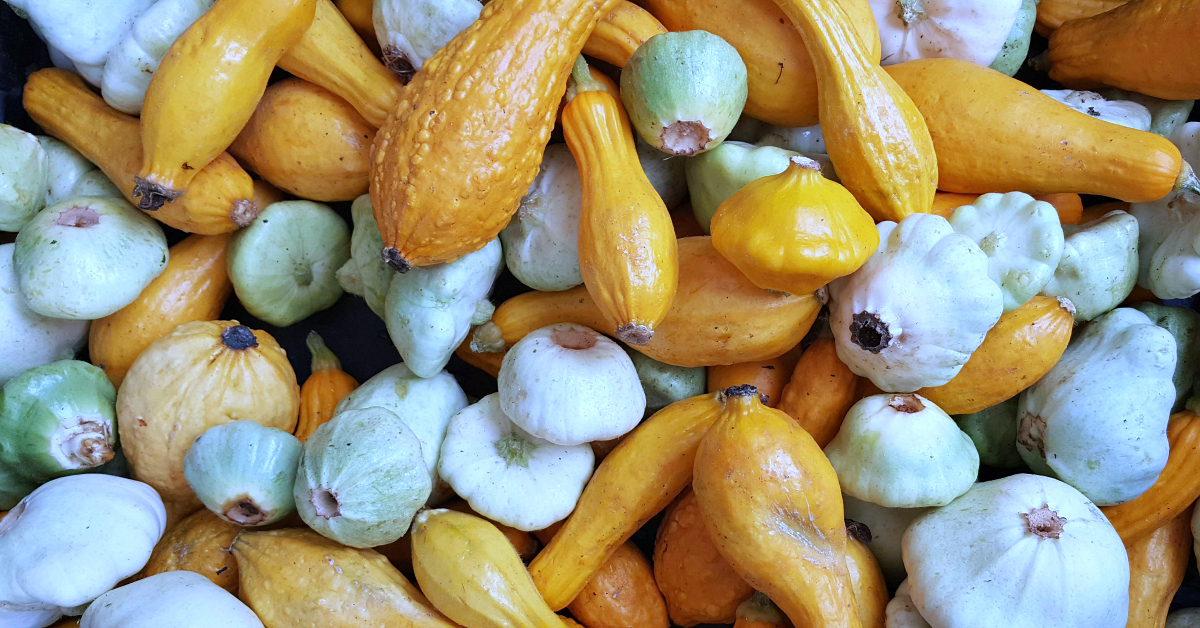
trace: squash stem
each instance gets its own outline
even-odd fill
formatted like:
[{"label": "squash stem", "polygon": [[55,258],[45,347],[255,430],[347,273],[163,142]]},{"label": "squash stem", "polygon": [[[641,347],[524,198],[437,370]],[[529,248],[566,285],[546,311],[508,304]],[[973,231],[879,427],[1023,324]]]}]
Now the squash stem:
[{"label": "squash stem", "polygon": [[899,17],[904,21],[905,25],[910,27],[922,20],[927,16],[923,6],[922,0],[897,0],[899,11]]},{"label": "squash stem", "polygon": [[575,61],[571,73],[567,93],[567,101],[571,100],[580,93],[588,91],[608,91],[604,84],[592,77],[590,69],[583,55],[579,55]]},{"label": "squash stem", "polygon": [[341,370],[341,364],[339,359],[327,346],[320,335],[314,331],[310,331],[306,340],[307,347],[312,355],[311,372],[315,373],[320,371],[329,370]]}]

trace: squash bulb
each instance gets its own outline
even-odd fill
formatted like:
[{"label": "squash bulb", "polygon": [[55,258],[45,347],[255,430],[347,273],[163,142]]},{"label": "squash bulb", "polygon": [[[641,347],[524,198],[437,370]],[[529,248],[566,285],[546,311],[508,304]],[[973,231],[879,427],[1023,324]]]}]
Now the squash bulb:
[{"label": "squash bulb", "polygon": [[289,433],[248,421],[235,421],[207,429],[193,444],[184,459],[184,474],[189,484],[206,507],[225,520],[243,526],[258,526],[277,522],[296,509],[292,493],[301,446],[300,441]]}]

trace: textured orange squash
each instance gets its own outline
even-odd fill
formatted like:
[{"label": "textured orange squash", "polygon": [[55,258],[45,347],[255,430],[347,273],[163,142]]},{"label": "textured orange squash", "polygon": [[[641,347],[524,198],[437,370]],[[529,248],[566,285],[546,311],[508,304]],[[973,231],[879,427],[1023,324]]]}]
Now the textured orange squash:
[{"label": "textured orange squash", "polygon": [[305,442],[319,426],[332,419],[334,410],[340,401],[358,387],[358,382],[341,368],[340,360],[326,345],[320,335],[313,331],[307,336],[307,345],[312,356],[310,375],[301,388],[300,395],[299,417],[295,435],[301,442]]},{"label": "textured orange squash", "polygon": [[637,547],[630,542],[618,546],[579,594],[567,607],[573,616],[589,628],[667,628],[669,624],[667,609],[656,583],[651,564]]},{"label": "textured orange squash", "polygon": [[1176,147],[1160,135],[1112,125],[1067,107],[1018,80],[967,61],[943,58],[910,61],[884,68],[901,85],[923,115],[932,136],[938,162],[938,188],[948,192],[975,193],[1023,191],[1032,195],[1067,192],[1108,196],[1131,202],[1149,202],[1163,197],[1175,187],[1184,164]]},{"label": "textured orange squash", "polygon": [[[1049,203],[1056,208],[1061,224],[1078,224],[1085,221],[1081,220],[1084,209],[1079,194],[1071,193],[1054,193],[1048,194],[1035,195],[1034,199]],[[936,214],[947,218],[959,207],[972,204],[981,195],[944,192],[938,191],[935,196],[933,208],[930,213]]]},{"label": "textured orange squash", "polygon": [[754,385],[767,399],[766,406],[777,407],[780,401],[781,394],[800,357],[800,347],[796,347],[782,355],[773,358],[727,365],[707,366],[706,376],[708,392],[718,392],[733,386],[747,384]]},{"label": "textured orange squash", "polygon": [[1140,540],[1168,521],[1177,517],[1200,497],[1200,417],[1190,411],[1183,411],[1171,416],[1167,430],[1170,446],[1167,464],[1157,480],[1147,491],[1133,500],[1121,504],[1100,508],[1104,513],[1127,545]]},{"label": "textured orange squash", "polygon": [[853,590],[855,604],[859,619],[863,628],[885,628],[886,607],[890,599],[889,591],[881,570],[873,554],[864,542],[849,533],[846,552],[846,562]]},{"label": "textured orange squash", "polygon": [[695,494],[686,490],[666,511],[657,533],[654,552],[654,577],[665,599],[672,623],[681,626],[690,626],[709,623],[728,624],[734,621],[739,606],[753,595],[754,591],[733,569],[720,554],[708,533]]},{"label": "textured orange squash", "polygon": [[401,273],[409,267],[447,262],[483,247],[508,223],[539,169],[544,148],[549,139],[571,67],[600,16],[615,0],[493,0],[484,7],[480,18],[425,62],[404,91],[394,113],[376,136],[370,188],[374,211],[384,244],[384,260]]},{"label": "textured orange squash", "polygon": [[[25,110],[46,132],[77,150],[104,172],[132,204],[137,202],[134,193],[134,177],[142,166],[143,153],[138,119],[115,110],[89,89],[78,75],[54,67],[32,73],[25,84],[23,102]],[[230,155],[221,154],[196,174],[189,187],[189,194],[150,213],[152,217],[169,226],[192,233],[211,234],[226,233],[250,224],[261,209],[252,200],[254,192],[252,179]]]},{"label": "textured orange squash", "polygon": [[691,482],[696,450],[700,440],[720,414],[723,403],[719,394],[706,394],[675,402],[654,414],[626,436],[598,467],[583,492],[574,511],[529,566],[529,572],[546,602],[556,611],[566,607],[579,593],[615,550],[652,517],[667,506]]},{"label": "textured orange squash", "polygon": [[157,209],[183,194],[197,173],[225,151],[252,115],[276,64],[287,49],[297,42],[313,22],[316,0],[223,0],[205,12],[171,46],[155,73],[147,90],[141,116],[143,162],[134,189],[141,209]]},{"label": "textured orange squash", "polygon": [[[370,49],[375,56],[379,56],[381,51],[373,24],[373,0],[336,0],[335,5],[362,40]],[[314,21],[318,18],[314,17]]]},{"label": "textured orange squash", "polygon": [[778,607],[760,592],[756,592],[753,596],[738,607],[734,628],[785,628],[789,625]]},{"label": "textured orange squash", "polygon": [[626,0],[620,0],[601,16],[594,30],[586,42],[582,51],[584,55],[599,59],[618,67],[623,67],[636,49],[652,36],[667,32],[666,28],[652,15],[644,9]]},{"label": "textured orange squash", "polygon": [[1058,361],[1068,344],[1074,324],[1074,307],[1064,298],[1036,296],[1020,307],[1004,314],[955,377],[941,386],[919,389],[917,393],[933,402],[948,414],[965,414],[977,412],[1013,397],[1045,375]]},{"label": "textured orange squash", "polygon": [[92,363],[103,369],[115,386],[119,386],[129,368],[145,348],[183,323],[218,318],[233,288],[226,271],[226,254],[230,238],[229,234],[207,236],[191,235],[170,248],[167,267],[141,293],[136,300],[115,313],[93,322],[89,333],[89,352]]},{"label": "textured orange squash", "polygon": [[[808,50],[803,39],[772,0],[743,0],[735,3],[725,0],[639,0],[670,31],[706,30],[723,38],[739,52],[748,69],[748,96],[744,113],[760,120],[789,127],[814,125],[818,123],[817,79]],[[838,0],[849,21],[849,25],[865,45],[870,63],[879,63],[881,46],[877,26],[869,3],[865,0]]]},{"label": "textured orange squash", "polygon": [[202,575],[228,591],[236,593],[238,589],[238,565],[228,550],[242,527],[225,521],[207,509],[202,509],[184,519],[169,529],[154,549],[144,569],[144,576],[150,576],[171,571],[191,571]]},{"label": "textured orange squash", "polygon": [[325,202],[353,200],[367,191],[370,165],[369,152],[376,131],[348,102],[323,88],[300,79],[290,78],[269,86],[249,122],[229,147],[229,152],[250,169],[281,189],[302,198]]},{"label": "textured orange squash", "polygon": [[859,378],[838,358],[834,341],[830,336],[819,338],[802,354],[782,392],[778,408],[787,414],[809,433],[820,447],[827,445],[837,433],[848,410],[858,400],[857,389]]},{"label": "textured orange squash", "polygon": [[1193,548],[1191,526],[1191,509],[1189,508],[1137,541],[1126,544],[1130,570],[1129,605],[1129,617],[1126,628],[1163,628],[1171,604],[1185,576]]},{"label": "textured orange squash", "polygon": [[1039,34],[1047,37],[1064,23],[1071,20],[1087,18],[1100,14],[1127,3],[1130,0],[1040,0],[1037,6],[1037,15],[1035,29]]}]

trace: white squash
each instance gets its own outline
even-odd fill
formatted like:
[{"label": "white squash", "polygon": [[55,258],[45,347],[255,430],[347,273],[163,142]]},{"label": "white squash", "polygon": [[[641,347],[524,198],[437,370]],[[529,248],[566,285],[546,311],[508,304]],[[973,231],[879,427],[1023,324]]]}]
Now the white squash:
[{"label": "white squash", "polygon": [[1065,238],[1063,252],[1053,278],[1043,287],[1042,294],[1049,296],[1066,297],[1076,308],[1075,321],[1079,323],[1088,321],[1119,305],[1132,291],[1137,279],[1139,253],[1138,249],[1139,229],[1138,221],[1127,213],[1119,210],[1111,212],[1096,220],[1080,225],[1063,225]]},{"label": "white squash", "polygon": [[37,137],[11,126],[0,124],[0,231],[16,232],[26,225],[45,205],[45,198],[49,185],[49,171],[48,156],[38,141]]},{"label": "white squash", "polygon": [[109,52],[119,44],[140,14],[153,4],[154,0],[111,0],[103,2],[92,0],[6,0],[12,8],[23,13],[44,41],[53,46],[74,63],[77,70],[89,83],[98,84]]},{"label": "white squash", "polygon": [[72,196],[80,196],[86,194],[71,194],[73,190],[84,175],[97,168],[78,152],[63,142],[48,136],[37,136],[38,142],[47,155],[47,187],[45,199],[45,206],[53,205]]},{"label": "white squash", "polygon": [[830,283],[830,321],[839,358],[856,374],[868,378],[884,392],[911,392],[924,387],[939,386],[954,378],[1002,314],[1004,301],[1000,287],[989,279],[989,257],[968,237],[955,232],[943,217],[918,212],[898,223],[887,221],[877,224],[881,241],[875,254],[856,272]]},{"label": "white squash", "polygon": [[1100,317],[1075,334],[1059,362],[1042,379],[1020,394],[1019,408],[1018,452],[1033,471],[1053,476],[1073,486],[1099,505],[1113,505],[1134,499],[1152,485],[1166,464],[1168,452],[1166,428],[1176,393],[1172,381],[1176,359],[1175,340],[1168,331],[1155,325],[1145,314],[1130,308],[1118,308]]},{"label": "white squash", "polygon": [[1200,171],[1200,122],[1187,122],[1174,131],[1169,138],[1179,149],[1184,160],[1196,171]]},{"label": "white squash", "polygon": [[72,358],[86,343],[90,322],[85,320],[70,320],[45,317],[28,308],[20,291],[17,276],[11,260],[15,244],[0,245],[0,385],[29,368],[63,359]]},{"label": "white squash", "polygon": [[1149,131],[1152,123],[1151,113],[1146,107],[1136,102],[1125,100],[1109,100],[1095,92],[1064,89],[1060,90],[1039,90],[1045,94],[1075,110],[1101,120],[1136,130]]},{"label": "white squash", "polygon": [[410,77],[422,67],[423,63],[461,31],[478,19],[483,5],[477,0],[375,0],[373,7],[373,22],[377,38],[383,53],[385,64],[402,76]]},{"label": "white squash", "polygon": [[882,64],[889,65],[916,59],[939,58],[955,58],[973,62],[979,65],[990,66],[1000,54],[1012,30],[1022,6],[1021,0],[869,0],[880,32]]},{"label": "white squash", "polygon": [[1189,193],[1170,195],[1157,201],[1131,204],[1129,213],[1137,220],[1139,265],[1137,284],[1149,289],[1159,299],[1183,299],[1200,292],[1200,202]]},{"label": "white squash", "polygon": [[931,628],[930,624],[921,616],[912,600],[907,579],[897,587],[894,598],[888,602],[885,612],[885,628]]},{"label": "white squash", "polygon": [[145,94],[153,74],[175,40],[212,5],[214,0],[157,0],[138,17],[127,34],[110,53],[105,64],[101,83],[103,99],[116,109],[134,116],[140,114]]},{"label": "white squash", "polygon": [[493,393],[461,411],[452,418],[441,451],[439,470],[441,477],[478,513],[494,521],[525,531],[541,530],[567,517],[572,511],[594,468],[594,453],[588,444],[561,446],[533,436],[513,424],[500,408],[499,394]]},{"label": "white squash", "polygon": [[1122,541],[1101,511],[1078,491],[1052,478],[1020,474],[979,484],[947,506],[936,509],[913,522],[904,535],[903,552],[911,597],[921,615],[933,626],[983,628],[1123,628],[1128,618],[1129,563]]},{"label": "white squash", "polygon": [[0,620],[4,626],[48,626],[63,614],[79,614],[80,608],[141,569],[164,531],[166,515],[162,500],[150,486],[136,481],[100,474],[86,474],[59,478],[46,483],[27,496],[0,521]]},{"label": "white squash", "polygon": [[866,525],[871,534],[871,541],[867,545],[876,559],[889,585],[894,586],[906,577],[902,556],[902,538],[905,530],[912,521],[929,511],[929,508],[889,508],[843,495],[844,513],[847,519]]},{"label": "white squash", "polygon": [[[507,267],[520,282],[536,290],[547,291],[562,291],[583,283],[578,258],[578,238],[582,191],[577,165],[567,146],[563,143],[547,146],[538,173],[509,224],[499,234]],[[650,150],[667,159],[679,159],[665,155],[651,147]]]},{"label": "white squash", "polygon": [[81,619],[80,628],[248,628],[262,628],[263,624],[251,609],[236,597],[201,574],[190,571],[168,571],[139,580],[106,593],[90,606]]}]

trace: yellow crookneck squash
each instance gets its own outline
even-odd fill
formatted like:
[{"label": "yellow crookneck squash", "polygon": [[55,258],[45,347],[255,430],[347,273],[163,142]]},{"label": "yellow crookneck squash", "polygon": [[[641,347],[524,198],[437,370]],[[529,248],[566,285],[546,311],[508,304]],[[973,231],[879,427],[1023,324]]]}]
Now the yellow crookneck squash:
[{"label": "yellow crookneck squash", "polygon": [[859,378],[838,358],[834,339],[826,335],[815,340],[801,356],[782,392],[778,409],[790,416],[798,425],[809,433],[820,447],[826,446],[836,435],[849,409],[858,399],[858,388]]},{"label": "yellow crookneck squash", "polygon": [[824,138],[829,155],[843,184],[877,221],[898,221],[911,214],[930,211],[938,181],[938,162],[928,128],[918,109],[897,83],[880,68],[877,60],[852,27],[848,14],[837,0],[775,0],[777,4],[799,31],[811,58],[816,78],[821,123],[826,132]]},{"label": "yellow crookneck squash", "polygon": [[[23,102],[25,110],[47,133],[74,148],[103,171],[121,191],[126,200],[136,204],[133,179],[141,167],[143,153],[138,119],[117,111],[92,92],[78,75],[61,69],[49,68],[32,73],[25,84]],[[231,232],[252,222],[261,209],[254,201],[254,182],[231,155],[221,154],[195,175],[187,195],[149,214],[168,226],[192,233],[212,235]]]},{"label": "yellow crookneck squash", "polygon": [[484,247],[506,225],[539,170],[544,148],[550,137],[572,65],[599,18],[617,0],[493,0],[484,7],[480,18],[425,62],[404,91],[393,113],[375,137],[370,193],[383,244],[383,258],[395,271],[447,262]]},{"label": "yellow crookneck squash", "polygon": [[1163,99],[1180,100],[1200,98],[1200,59],[1196,55],[1195,38],[1200,29],[1200,3],[1179,0],[1134,0],[1109,11],[1094,16],[1065,23],[1050,35],[1047,57],[1051,78],[1073,89],[1094,89],[1109,85]]},{"label": "yellow crookneck squash", "polygon": [[847,566],[847,539],[840,488],[834,470],[811,436],[781,411],[763,406],[753,386],[727,389],[724,412],[703,439],[696,455],[693,485],[711,536],[721,553],[746,582],[778,604],[794,625],[816,628],[861,628],[851,575]]},{"label": "yellow crookneck squash", "polygon": [[307,345],[312,356],[310,375],[301,388],[300,395],[299,418],[295,433],[296,437],[303,443],[321,425],[330,420],[338,403],[346,396],[358,387],[358,382],[341,368],[340,360],[326,345],[320,335],[313,331],[307,337]]},{"label": "yellow crookneck squash", "polygon": [[677,245],[670,213],[642,169],[637,154],[632,128],[619,98],[592,77],[587,65],[580,56],[573,71],[568,94],[570,100],[561,114],[564,136],[577,165],[582,186],[578,241],[579,263],[585,286],[608,324],[603,330],[629,345],[646,345],[653,337],[655,329],[668,313],[678,285],[679,269]]},{"label": "yellow crookneck squash", "polygon": [[1173,415],[1168,424],[1169,453],[1166,465],[1153,485],[1141,495],[1133,500],[1101,509],[1127,545],[1138,541],[1172,519],[1176,518],[1200,497],[1200,417],[1190,411],[1183,411]]},{"label": "yellow crookneck squash", "polygon": [[607,11],[601,17],[582,50],[583,54],[606,62],[618,67],[623,67],[638,47],[652,36],[667,32],[666,28],[652,15],[644,9],[626,0],[619,0]]},{"label": "yellow crookneck squash", "polygon": [[143,164],[135,180],[134,195],[140,197],[139,208],[156,209],[184,194],[197,173],[226,150],[250,118],[267,85],[271,73],[284,52],[301,38],[313,21],[316,0],[222,0],[209,9],[174,42],[156,70],[147,90],[141,117]]},{"label": "yellow crookneck squash", "polygon": [[856,270],[874,253],[879,244],[879,234],[871,217],[844,187],[821,176],[818,162],[801,156],[793,157],[785,172],[755,180],[720,204],[711,223],[712,242],[715,248],[759,287],[794,294],[806,294]]},{"label": "yellow crookneck squash", "polygon": [[1174,144],[1159,135],[1114,125],[1067,107],[1017,79],[967,61],[941,58],[909,61],[884,68],[909,94],[926,120],[938,154],[938,188],[949,192],[978,194],[1019,190],[1032,195],[1070,192],[1108,196],[1131,202],[1150,202],[1195,179]]},{"label": "yellow crookneck squash", "polygon": [[183,570],[199,573],[214,583],[234,594],[238,589],[238,566],[228,548],[241,531],[242,527],[224,520],[210,510],[201,509],[170,528],[155,547],[143,571],[146,577],[166,572]]},{"label": "yellow crookneck squash", "polygon": [[709,366],[706,370],[706,385],[708,393],[719,392],[733,386],[748,384],[753,385],[767,398],[766,405],[776,408],[780,402],[781,394],[802,354],[799,345],[783,355],[772,358],[728,365]]},{"label": "yellow crookneck squash", "polygon": [[226,257],[230,234],[209,235],[191,235],[170,248],[167,267],[141,293],[135,301],[113,314],[93,322],[89,333],[89,352],[92,363],[103,369],[115,386],[120,386],[129,368],[145,348],[183,323],[212,320],[219,316],[232,290],[226,267]]},{"label": "yellow crookneck squash", "polygon": [[1129,617],[1125,628],[1163,628],[1172,602],[1185,576],[1193,547],[1193,538],[1191,530],[1191,509],[1188,508],[1147,535],[1136,541],[1126,543],[1130,572],[1129,603]]},{"label": "yellow crookneck squash", "polygon": [[1036,32],[1048,38],[1052,32],[1066,22],[1086,18],[1101,14],[1126,3],[1130,0],[1039,0],[1037,7],[1037,14],[1035,28]]},{"label": "yellow crookneck squash", "polygon": [[[869,531],[863,524],[848,521],[847,536],[846,562],[851,582],[855,605],[862,628],[885,628],[886,608],[890,600],[889,590],[880,567],[866,543],[870,541]],[[863,535],[862,540],[857,536],[856,532],[861,530]]]}]

